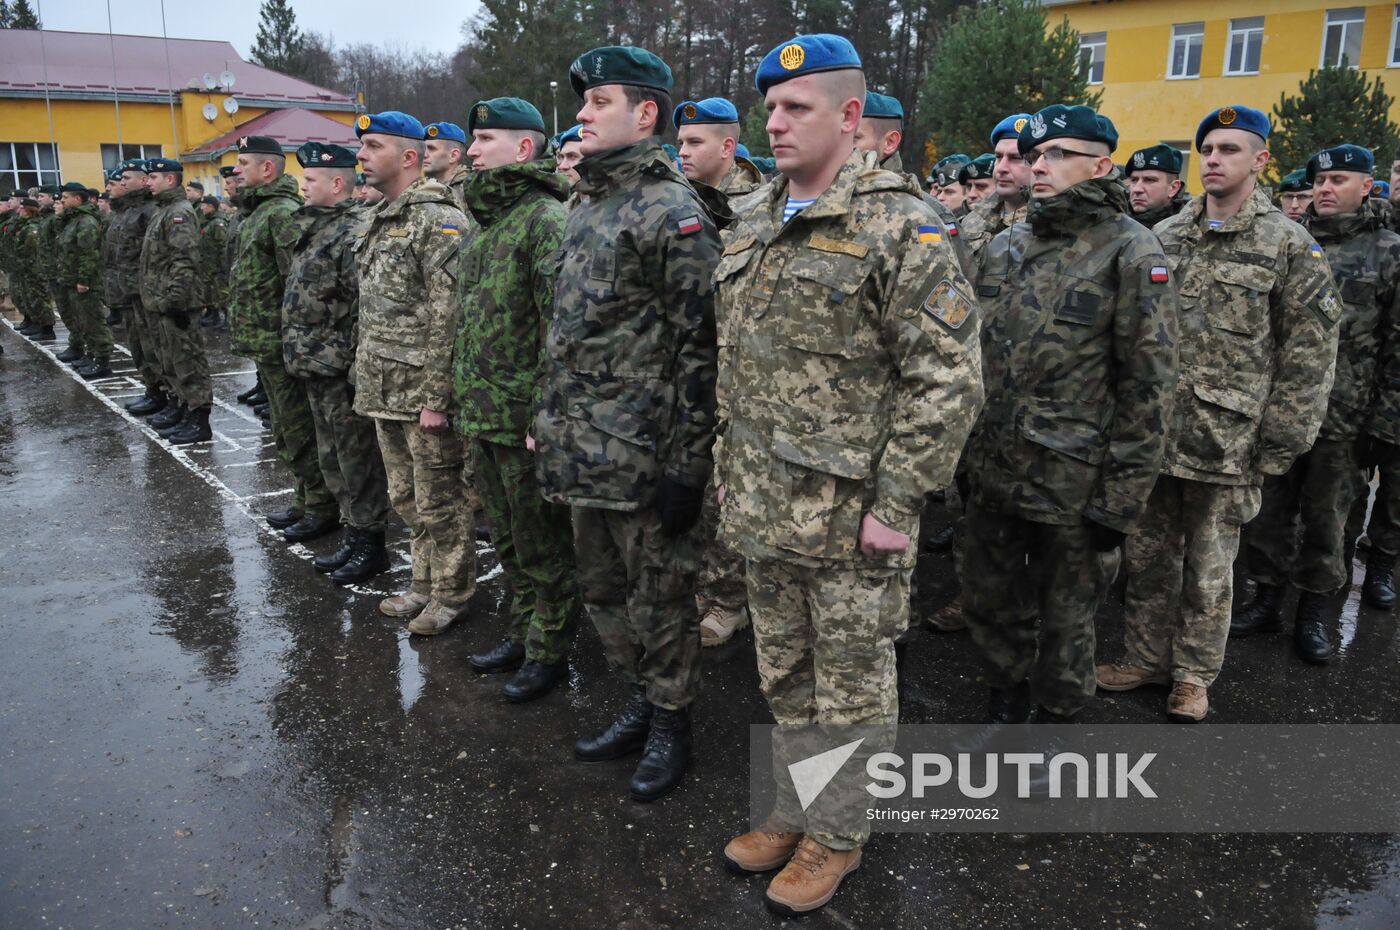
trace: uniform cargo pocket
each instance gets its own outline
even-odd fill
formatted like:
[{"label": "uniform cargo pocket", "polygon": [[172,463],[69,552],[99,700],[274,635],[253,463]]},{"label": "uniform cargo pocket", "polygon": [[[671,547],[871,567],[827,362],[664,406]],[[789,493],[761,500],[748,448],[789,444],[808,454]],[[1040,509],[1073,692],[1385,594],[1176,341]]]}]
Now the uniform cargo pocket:
[{"label": "uniform cargo pocket", "polygon": [[873,454],[867,449],[811,435],[775,430],[773,436],[773,456],[767,490],[769,495],[768,520],[761,529],[766,543],[803,555],[815,557],[851,558],[857,554],[860,521],[864,511],[864,490],[872,469]]},{"label": "uniform cargo pocket", "polygon": [[1022,440],[1024,471],[1028,483],[1024,489],[1025,496],[1036,508],[1057,513],[1080,513],[1087,504],[1107,451],[1108,439],[1105,431],[1088,418],[1098,412],[1089,410],[1055,409],[1043,403],[1026,410],[1021,419],[1019,433]]},{"label": "uniform cargo pocket", "polygon": [[1243,475],[1249,465],[1264,401],[1247,391],[1198,382],[1190,384],[1190,396],[1178,398],[1178,404],[1183,408],[1177,417],[1178,431],[1174,438],[1179,458],[1189,465],[1206,471],[1235,475]]},{"label": "uniform cargo pocket", "polygon": [[1221,263],[1214,268],[1217,295],[1221,298],[1209,305],[1210,323],[1213,327],[1233,333],[1256,338],[1262,337],[1269,330],[1269,294],[1274,282],[1273,272],[1259,266],[1235,263]]}]

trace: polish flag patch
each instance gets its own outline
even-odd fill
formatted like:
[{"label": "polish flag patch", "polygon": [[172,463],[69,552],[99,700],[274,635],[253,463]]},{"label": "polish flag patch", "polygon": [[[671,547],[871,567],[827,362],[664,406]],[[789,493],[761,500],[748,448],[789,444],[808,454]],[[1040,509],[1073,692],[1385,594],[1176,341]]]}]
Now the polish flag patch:
[{"label": "polish flag patch", "polygon": [[1169,270],[1167,266],[1153,266],[1150,270],[1150,280],[1154,283],[1167,283],[1169,280]]},{"label": "polish flag patch", "polygon": [[680,235],[684,236],[696,233],[702,229],[702,225],[698,215],[692,215],[681,219],[677,223],[677,228]]}]

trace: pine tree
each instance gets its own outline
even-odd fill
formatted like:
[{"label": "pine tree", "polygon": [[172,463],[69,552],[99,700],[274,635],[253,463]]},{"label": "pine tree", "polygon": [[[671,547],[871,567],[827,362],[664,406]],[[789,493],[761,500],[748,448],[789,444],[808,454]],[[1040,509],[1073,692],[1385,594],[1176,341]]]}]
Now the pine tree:
[{"label": "pine tree", "polygon": [[918,137],[929,137],[927,149],[934,157],[961,151],[973,156],[990,149],[989,133],[999,120],[1013,112],[1033,112],[1052,103],[1098,105],[1100,93],[1091,92],[1080,64],[1079,34],[1064,21],[1048,32],[1045,11],[1037,0],[981,0],[974,6],[960,10],[942,34],[926,74],[919,106]]},{"label": "pine tree", "polygon": [[302,66],[305,38],[297,27],[295,14],[288,0],[263,0],[260,10],[259,26],[251,53],[253,60],[266,67],[289,74],[299,75]]},{"label": "pine tree", "polygon": [[8,28],[36,30],[42,28],[42,24],[28,0],[15,0],[9,14]]},{"label": "pine tree", "polygon": [[11,28],[13,15],[8,0],[0,0],[0,29],[7,28]]},{"label": "pine tree", "polygon": [[764,101],[759,99],[744,115],[741,130],[741,140],[753,156],[768,157],[772,154],[766,130],[768,114]]},{"label": "pine tree", "polygon": [[1400,139],[1400,130],[1388,117],[1396,98],[1386,94],[1381,78],[1370,79],[1362,72],[1344,66],[1311,71],[1294,96],[1281,94],[1278,105],[1273,108],[1274,130],[1270,135],[1269,146],[1273,158],[1268,173],[1271,180],[1276,180],[1289,171],[1304,167],[1311,156],[1321,149],[1343,143],[1353,143],[1373,150],[1378,163],[1388,164],[1395,158]]}]

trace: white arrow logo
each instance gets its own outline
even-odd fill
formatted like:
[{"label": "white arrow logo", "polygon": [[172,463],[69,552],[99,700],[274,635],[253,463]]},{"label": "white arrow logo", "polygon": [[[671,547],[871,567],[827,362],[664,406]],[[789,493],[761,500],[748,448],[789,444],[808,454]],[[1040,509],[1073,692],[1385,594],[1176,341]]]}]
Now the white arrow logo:
[{"label": "white arrow logo", "polygon": [[788,765],[790,775],[803,811],[806,811],[863,742],[864,737],[851,742]]}]

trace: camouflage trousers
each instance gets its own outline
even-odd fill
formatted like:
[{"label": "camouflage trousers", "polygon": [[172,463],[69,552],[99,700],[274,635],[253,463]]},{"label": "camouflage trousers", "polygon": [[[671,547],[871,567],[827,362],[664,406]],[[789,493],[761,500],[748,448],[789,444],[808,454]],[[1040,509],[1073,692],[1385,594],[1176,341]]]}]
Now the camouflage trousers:
[{"label": "camouflage trousers", "polygon": [[1238,552],[1241,527],[1259,513],[1261,494],[1257,487],[1210,484],[1163,475],[1158,478],[1138,525],[1125,544],[1127,575],[1124,616],[1126,663],[1157,672],[1169,672],[1171,679],[1208,687],[1213,684],[1223,664],[1231,617],[1234,561]]},{"label": "camouflage trousers", "polygon": [[44,287],[48,299],[57,310],[57,314],[68,331],[67,346],[81,350],[86,355],[86,348],[83,342],[83,326],[75,308],[67,301],[67,292],[51,282],[45,282]]},{"label": "camouflage trousers", "polygon": [[94,292],[81,293],[69,288],[62,288],[57,291],[60,304],[60,314],[71,331],[76,327],[84,353],[92,359],[109,360],[113,350],[113,337],[106,319],[106,310],[99,294]]},{"label": "camouflage trousers", "polygon": [[[294,508],[307,514],[324,517],[334,516],[338,511],[338,501],[327,484],[318,459],[316,429],[304,382],[288,373],[280,359],[272,360],[254,360],[257,373],[268,399],[272,432],[279,457],[292,473],[294,481]],[[197,331],[201,328],[195,320],[191,328]]]},{"label": "camouflage trousers", "polygon": [[44,326],[53,326],[56,318],[50,294],[43,282],[33,275],[14,273],[11,275],[12,287],[12,298],[18,310],[30,320]]},{"label": "camouflage trousers", "polygon": [[651,508],[629,512],[575,506],[571,512],[580,594],[602,642],[610,666],[630,684],[642,684],[652,705],[675,710],[690,705],[698,689],[700,653],[699,618],[695,596],[700,555],[700,536],[698,526],[676,539],[663,535],[658,514]]},{"label": "camouflage trousers", "polygon": [[477,557],[469,498],[474,495],[472,470],[463,458],[461,437],[450,430],[433,434],[419,427],[417,420],[373,419],[386,472],[391,505],[409,527],[412,564],[411,590],[453,607],[463,605],[475,591]]},{"label": "camouflage trousers", "polygon": [[373,532],[383,532],[387,524],[389,509],[387,479],[373,420],[353,412],[353,389],[346,378],[314,377],[301,379],[313,420],[319,469],[327,487],[338,503],[342,522],[353,528]]},{"label": "camouflage trousers", "polygon": [[135,366],[146,388],[169,388],[169,382],[161,361],[159,337],[160,333],[158,316],[145,310],[138,297],[133,305],[121,311],[126,325],[128,345]]},{"label": "camouflage trousers", "polygon": [[1327,595],[1340,589],[1351,577],[1344,563],[1345,527],[1351,507],[1362,490],[1361,471],[1356,458],[1355,442],[1318,439],[1312,449],[1300,456],[1283,476],[1267,476],[1263,489],[1263,503],[1257,518],[1248,525],[1247,568],[1249,576],[1256,581],[1277,586],[1291,582],[1302,591]]},{"label": "camouflage trousers", "polygon": [[[1391,556],[1400,555],[1400,446],[1388,445],[1378,467],[1369,474],[1363,474],[1359,480],[1358,494],[1348,520],[1344,542],[1351,545],[1364,532],[1368,535],[1373,550]],[[1373,476],[1379,478],[1368,520],[1366,509],[1370,499],[1370,486]]]},{"label": "camouflage trousers", "polygon": [[715,486],[712,481],[706,488],[701,517],[702,557],[698,579],[698,602],[702,615],[712,608],[719,608],[729,613],[745,607],[747,598],[744,559],[719,540],[720,507]]},{"label": "camouflage trousers", "polygon": [[162,372],[171,391],[189,410],[212,406],[212,384],[204,342],[197,320],[189,313],[174,314],[163,313],[146,315],[156,326]]},{"label": "camouflage trousers", "polygon": [[[873,571],[836,562],[816,569],[779,560],[748,559],[746,577],[761,690],[779,728],[807,725],[889,725],[890,746],[862,745],[858,752],[861,772],[868,754],[890,747],[899,709],[894,641],[908,623],[911,570]],[[809,809],[801,820],[791,779],[778,777],[775,812],[788,824],[804,823],[818,841],[834,849],[851,849],[866,843],[870,831],[847,818],[835,818],[840,825],[822,824],[819,810]],[[774,743],[775,772],[787,772],[788,755],[780,728]]]},{"label": "camouflage trousers", "polygon": [[989,686],[1006,689],[1029,679],[1032,695],[1039,705],[1057,714],[1071,716],[1080,710],[1095,692],[1095,614],[1118,570],[1119,552],[1099,553],[1092,548],[1085,525],[1051,525],[986,511],[969,501],[967,505],[967,554],[962,581],[964,612],[972,638],[982,656]]},{"label": "camouflage trousers", "polygon": [[569,508],[544,500],[537,480],[533,454],[524,448],[468,438],[466,453],[473,458],[477,491],[486,513],[493,545],[511,590],[509,638],[525,647],[527,659],[553,664],[565,657],[572,641],[580,602],[577,583]]}]

